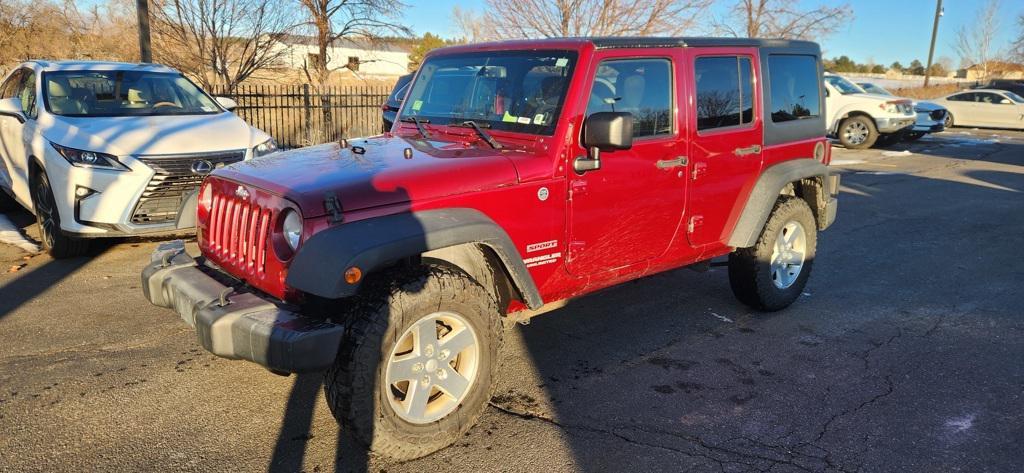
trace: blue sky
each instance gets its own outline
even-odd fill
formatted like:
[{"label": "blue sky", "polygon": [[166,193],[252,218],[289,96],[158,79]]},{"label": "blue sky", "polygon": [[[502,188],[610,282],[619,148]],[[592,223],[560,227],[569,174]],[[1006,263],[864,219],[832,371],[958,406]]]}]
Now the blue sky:
[{"label": "blue sky", "polygon": [[[936,0],[847,0],[854,13],[854,20],[821,42],[827,58],[844,54],[859,62],[871,61],[887,65],[896,60],[907,66],[914,58],[926,62]],[[449,37],[458,36],[458,31],[451,22],[451,11],[455,5],[471,10],[482,8],[482,1],[451,0],[405,0],[409,6],[403,14],[404,20],[419,34],[430,32]],[[971,22],[985,3],[979,0],[944,0],[945,14],[940,21],[935,57],[948,56],[956,67],[959,61],[952,44],[961,25]],[[1000,9],[1002,23],[996,44],[1000,47],[1006,46],[1018,30],[1016,19],[1024,10],[1024,4],[1018,0],[1003,0]],[[844,1],[826,1],[802,0],[801,5],[808,8],[823,3],[835,5]],[[722,0],[718,12],[734,2]]]}]

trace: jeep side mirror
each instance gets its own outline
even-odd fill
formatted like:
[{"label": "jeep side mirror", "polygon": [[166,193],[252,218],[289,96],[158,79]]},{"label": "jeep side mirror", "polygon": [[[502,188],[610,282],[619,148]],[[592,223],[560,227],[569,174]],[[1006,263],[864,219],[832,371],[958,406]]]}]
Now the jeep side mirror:
[{"label": "jeep side mirror", "polygon": [[25,117],[23,113],[22,104],[19,98],[9,98],[0,100],[0,116],[7,116],[16,118],[21,123],[25,123]]},{"label": "jeep side mirror", "polygon": [[629,149],[632,147],[633,129],[633,117],[631,113],[625,112],[599,112],[593,114],[584,121],[582,143],[588,150],[588,157],[577,157],[573,164],[575,172],[580,173],[600,169],[600,152]]},{"label": "jeep side mirror", "polygon": [[219,96],[214,98],[218,103],[221,106],[229,112],[233,112],[237,109],[238,105],[236,101],[230,98],[226,97]]}]

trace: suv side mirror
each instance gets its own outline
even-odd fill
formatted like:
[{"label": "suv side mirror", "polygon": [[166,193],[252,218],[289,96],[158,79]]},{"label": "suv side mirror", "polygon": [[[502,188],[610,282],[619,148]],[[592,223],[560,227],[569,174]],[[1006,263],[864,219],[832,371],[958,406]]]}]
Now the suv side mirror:
[{"label": "suv side mirror", "polygon": [[9,98],[0,100],[0,116],[8,116],[16,118],[21,123],[25,122],[21,100],[18,98]]},{"label": "suv side mirror", "polygon": [[236,101],[227,97],[219,96],[214,98],[218,103],[220,105],[228,111],[232,112],[237,109],[238,105]]},{"label": "suv side mirror", "polygon": [[589,157],[577,157],[574,161],[574,170],[579,173],[600,169],[600,154],[602,150],[608,151],[630,149],[632,145],[633,133],[633,117],[631,113],[625,112],[599,112],[593,114],[584,121],[582,143],[588,150]]}]

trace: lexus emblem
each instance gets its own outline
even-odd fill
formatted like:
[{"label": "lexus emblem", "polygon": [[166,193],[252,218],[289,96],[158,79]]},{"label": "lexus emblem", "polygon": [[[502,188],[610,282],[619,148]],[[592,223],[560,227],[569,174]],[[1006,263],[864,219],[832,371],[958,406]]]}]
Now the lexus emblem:
[{"label": "lexus emblem", "polygon": [[193,174],[202,175],[208,174],[213,171],[214,167],[213,163],[209,161],[205,160],[198,160],[193,162],[191,166],[191,170]]},{"label": "lexus emblem", "polygon": [[250,193],[242,186],[238,186],[235,191],[235,195],[240,198],[243,199],[248,199],[250,195]]}]

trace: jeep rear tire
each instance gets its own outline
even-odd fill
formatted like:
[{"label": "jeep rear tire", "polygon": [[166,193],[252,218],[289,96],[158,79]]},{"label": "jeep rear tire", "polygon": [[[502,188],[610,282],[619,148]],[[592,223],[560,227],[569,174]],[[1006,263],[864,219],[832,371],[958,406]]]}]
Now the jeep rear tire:
[{"label": "jeep rear tire", "polygon": [[374,452],[399,460],[419,458],[451,445],[473,426],[488,404],[495,384],[503,335],[503,325],[496,302],[489,292],[464,272],[447,267],[429,265],[387,272],[367,283],[366,291],[352,311],[352,320],[334,365],[326,375],[325,390],[328,403],[337,421],[359,442]]},{"label": "jeep rear tire", "polygon": [[66,235],[61,228],[59,211],[46,173],[40,170],[32,181],[32,195],[34,210],[43,248],[55,259],[71,258],[83,255],[88,251],[89,241],[85,239],[77,238]]},{"label": "jeep rear tire", "polygon": [[728,264],[730,285],[736,297],[745,304],[759,310],[776,311],[789,306],[802,294],[814,262],[816,246],[816,224],[809,206],[802,198],[782,196],[778,200],[755,245],[749,248],[740,248],[730,254]]},{"label": "jeep rear tire", "polygon": [[837,131],[837,135],[840,142],[845,148],[852,149],[864,149],[872,147],[880,135],[872,118],[861,115],[856,115],[845,118],[841,121]]}]

